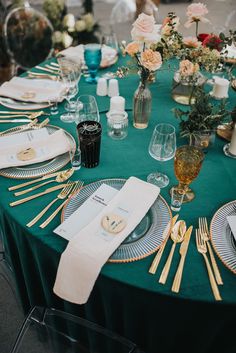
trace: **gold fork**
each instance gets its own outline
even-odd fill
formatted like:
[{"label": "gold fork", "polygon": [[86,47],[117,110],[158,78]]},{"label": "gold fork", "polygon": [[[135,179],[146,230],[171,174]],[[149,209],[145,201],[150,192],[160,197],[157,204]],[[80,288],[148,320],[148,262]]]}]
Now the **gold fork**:
[{"label": "gold fork", "polygon": [[[49,216],[40,226],[41,229],[45,228],[55,217],[63,207],[67,201],[67,199]],[[74,186],[74,187],[70,193],[68,197],[69,198],[73,197],[82,187],[84,182],[80,181],[77,181]]]},{"label": "gold fork", "polygon": [[27,224],[27,227],[30,227],[34,225],[47,211],[56,201],[65,199],[68,196],[74,185],[71,181],[68,181],[68,183],[66,185],[56,197],[56,198],[51,201],[40,213]]},{"label": "gold fork", "polygon": [[217,284],[222,285],[223,285],[223,283],[218,267],[215,259],[214,254],[211,247],[209,239],[209,232],[207,223],[207,219],[204,217],[200,217],[199,220],[199,230],[203,239],[204,239],[207,245],[211,261],[213,269]]},{"label": "gold fork", "polygon": [[212,271],[207,255],[206,256],[207,250],[207,246],[205,241],[202,237],[200,231],[196,229],[196,243],[198,252],[202,254],[204,258],[206,265],[210,282],[211,286],[215,299],[219,301],[223,299],[221,297],[219,291],[219,290]]}]

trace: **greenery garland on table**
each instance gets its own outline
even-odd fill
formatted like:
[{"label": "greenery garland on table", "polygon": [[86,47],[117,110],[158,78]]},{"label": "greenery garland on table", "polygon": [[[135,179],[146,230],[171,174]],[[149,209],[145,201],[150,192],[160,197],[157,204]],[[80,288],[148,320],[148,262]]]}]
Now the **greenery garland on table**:
[{"label": "greenery garland on table", "polygon": [[66,5],[64,0],[44,0],[43,8],[47,16],[52,23],[55,30],[53,36],[54,47],[56,51],[62,50],[70,46],[74,46],[82,43],[82,44],[94,42],[98,42],[99,40],[97,36],[99,30],[99,26],[96,22],[93,15],[93,2],[90,0],[85,0],[83,3],[83,12],[77,19],[73,13],[68,13]]}]

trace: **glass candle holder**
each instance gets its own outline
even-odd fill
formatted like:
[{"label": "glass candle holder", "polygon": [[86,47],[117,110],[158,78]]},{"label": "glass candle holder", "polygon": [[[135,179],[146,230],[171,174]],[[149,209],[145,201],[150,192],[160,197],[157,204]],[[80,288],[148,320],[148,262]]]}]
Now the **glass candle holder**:
[{"label": "glass candle holder", "polygon": [[113,111],[109,113],[107,121],[107,132],[110,137],[116,140],[120,140],[125,138],[128,134],[128,116],[126,112],[117,111]]}]

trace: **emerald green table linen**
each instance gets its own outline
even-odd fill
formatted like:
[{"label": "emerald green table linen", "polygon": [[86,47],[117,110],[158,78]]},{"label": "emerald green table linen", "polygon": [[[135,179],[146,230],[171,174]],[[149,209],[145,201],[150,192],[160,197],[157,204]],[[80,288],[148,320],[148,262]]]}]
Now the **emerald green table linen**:
[{"label": "emerald green table linen", "polygon": [[[236,311],[236,276],[217,259],[224,285],[219,287],[223,302],[215,302],[211,289],[203,257],[197,252],[195,242],[195,231],[192,235],[187,255],[179,295],[170,291],[180,257],[176,249],[166,285],[159,284],[158,280],[171,246],[169,241],[156,274],[151,276],[148,271],[155,254],[134,262],[117,264],[107,263],[102,270],[87,304],[80,306],[65,302],[55,295],[52,290],[60,257],[68,242],[52,232],[60,222],[60,214],[44,230],[38,227],[39,222],[29,229],[25,225],[56,196],[56,192],[15,207],[8,206],[15,198],[7,188],[23,181],[0,177],[1,186],[0,211],[0,225],[8,258],[11,263],[15,277],[20,298],[25,312],[34,305],[52,306],[80,315],[97,322],[121,334],[134,341],[147,353],[171,353],[175,351],[198,353],[236,353],[235,333]],[[157,81],[150,86],[153,98],[151,119],[148,128],[144,130],[135,129],[132,125],[132,100],[133,94],[139,83],[138,76],[133,75],[123,79],[119,79],[120,93],[126,100],[126,106],[129,116],[128,138],[120,141],[116,141],[107,136],[106,119],[105,113],[109,108],[109,97],[97,97],[103,131],[102,136],[100,163],[98,167],[91,169],[82,168],[74,174],[73,179],[83,180],[85,184],[101,179],[112,178],[127,178],[133,175],[145,181],[148,174],[157,171],[163,172],[170,177],[170,185],[161,191],[161,195],[170,203],[169,188],[177,183],[174,173],[173,160],[159,163],[148,154],[148,146],[155,124],[163,122],[173,124],[176,128],[178,146],[187,143],[179,137],[178,123],[171,110],[178,105],[171,99],[171,83],[174,71],[165,66],[157,74]],[[217,210],[226,203],[236,199],[236,161],[224,155],[223,148],[226,142],[216,136],[215,144],[206,154],[200,174],[191,185],[196,194],[196,198],[191,203],[183,205],[179,218],[185,220],[188,226],[198,227],[198,217],[206,216],[209,222]],[[76,138],[76,125],[61,122],[59,116],[50,116],[50,124],[59,126],[68,131]],[[96,85],[87,84],[82,76],[79,86],[79,94],[96,94]],[[228,108],[235,106],[236,94],[230,88]],[[4,130],[14,125],[1,124],[0,129]],[[63,110],[64,102],[60,106],[60,114]],[[116,70],[116,65],[108,69]]]}]

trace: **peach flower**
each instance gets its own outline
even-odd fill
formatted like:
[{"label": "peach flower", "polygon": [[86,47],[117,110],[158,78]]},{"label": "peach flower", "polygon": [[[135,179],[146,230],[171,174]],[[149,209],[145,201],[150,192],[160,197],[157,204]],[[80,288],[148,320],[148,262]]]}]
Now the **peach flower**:
[{"label": "peach flower", "polygon": [[210,21],[208,19],[204,17],[207,13],[208,15],[208,10],[206,6],[202,3],[193,3],[187,7],[187,11],[186,14],[189,18],[187,22],[185,23],[185,27],[188,28],[191,26],[193,22],[197,22],[200,21],[206,23]]},{"label": "peach flower", "polygon": [[180,75],[186,77],[194,75],[195,73],[199,71],[199,66],[196,62],[194,65],[191,61],[187,60],[183,60],[180,62],[179,69]]},{"label": "peach flower", "polygon": [[183,38],[183,42],[187,48],[198,48],[201,44],[200,40],[199,42],[197,38],[198,37],[194,37],[190,36],[189,37],[185,37]]},{"label": "peach flower", "polygon": [[131,56],[133,56],[139,52],[139,43],[134,41],[132,42],[130,42],[125,48],[125,53],[126,53]]},{"label": "peach flower", "polygon": [[151,71],[155,71],[161,67],[162,63],[162,58],[159,52],[154,51],[150,49],[147,49],[141,53],[141,64],[146,68]]},{"label": "peach flower", "polygon": [[132,39],[135,41],[140,41],[147,42],[147,43],[154,42],[155,43],[159,41],[161,36],[160,37],[159,30],[159,26],[155,24],[155,20],[153,16],[154,15],[147,15],[143,13],[141,13],[133,24],[133,28],[131,32]]}]

